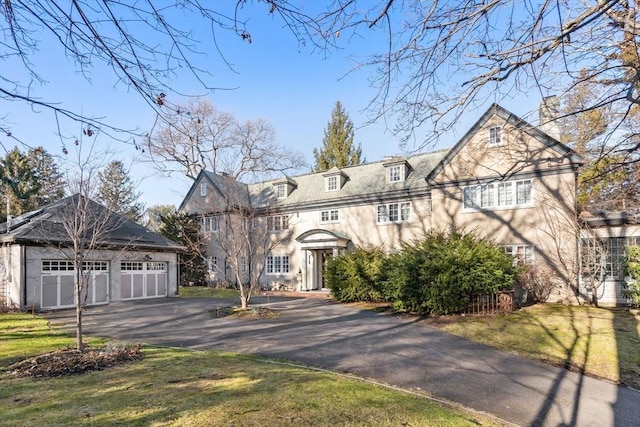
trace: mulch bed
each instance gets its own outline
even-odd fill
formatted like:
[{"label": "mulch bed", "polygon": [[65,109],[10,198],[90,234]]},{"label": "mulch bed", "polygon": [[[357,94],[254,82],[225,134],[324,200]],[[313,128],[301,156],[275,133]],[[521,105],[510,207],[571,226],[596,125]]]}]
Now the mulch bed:
[{"label": "mulch bed", "polygon": [[82,353],[74,349],[63,349],[26,359],[8,366],[6,370],[8,374],[18,377],[57,377],[65,375],[78,374],[98,370],[145,358],[139,345],[103,349],[87,348]]}]

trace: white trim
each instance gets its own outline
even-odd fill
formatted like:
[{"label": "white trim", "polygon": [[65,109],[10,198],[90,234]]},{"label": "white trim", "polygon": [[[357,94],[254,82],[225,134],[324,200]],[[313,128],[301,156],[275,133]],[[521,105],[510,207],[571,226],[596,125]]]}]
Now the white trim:
[{"label": "white trim", "polygon": [[496,147],[504,145],[503,134],[501,126],[492,126],[487,129],[487,147]]},{"label": "white trim", "polygon": [[338,175],[333,175],[325,177],[325,191],[328,192],[332,192],[337,191],[340,189]]},{"label": "white trim", "polygon": [[389,224],[403,223],[411,221],[412,212],[411,202],[393,202],[395,203],[380,204],[376,206],[376,222],[378,225]]},{"label": "white trim", "polygon": [[200,196],[203,197],[207,195],[207,186],[205,182],[201,182],[200,185]]},{"label": "white trim", "polygon": [[[338,223],[340,222],[339,213],[339,209],[328,209],[320,212],[320,224]],[[326,219],[322,218],[326,215]]]},{"label": "white trim", "polygon": [[[521,179],[508,181],[496,182],[484,184],[463,186],[461,189],[462,195],[461,199],[463,212],[474,212],[482,210],[492,210],[526,208],[533,207],[535,198],[534,183],[534,179]],[[518,199],[526,198],[526,201],[518,203]]]}]

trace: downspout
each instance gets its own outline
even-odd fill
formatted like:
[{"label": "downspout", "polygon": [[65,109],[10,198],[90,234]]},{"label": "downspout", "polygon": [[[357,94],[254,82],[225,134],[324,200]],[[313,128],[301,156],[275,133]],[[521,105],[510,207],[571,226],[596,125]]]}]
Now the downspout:
[{"label": "downspout", "polygon": [[179,284],[180,276],[180,268],[179,255],[177,251],[176,251],[174,255],[175,255],[176,269],[176,290],[175,295],[179,297],[179,290],[180,282]]},{"label": "downspout", "polygon": [[22,245],[24,246],[20,246],[21,269],[20,276],[20,286],[23,291],[23,304],[21,304],[22,307],[27,308],[27,296],[28,292],[26,284],[27,276],[27,262],[26,255],[27,253],[26,249],[27,249],[26,245]]}]

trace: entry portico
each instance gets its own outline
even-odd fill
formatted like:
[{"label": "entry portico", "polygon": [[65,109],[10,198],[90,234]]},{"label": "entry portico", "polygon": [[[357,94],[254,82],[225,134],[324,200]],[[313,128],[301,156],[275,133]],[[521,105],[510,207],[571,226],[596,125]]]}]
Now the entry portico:
[{"label": "entry portico", "polygon": [[348,249],[351,239],[345,234],[335,231],[323,229],[313,229],[305,232],[296,238],[304,258],[300,264],[306,267],[301,269],[300,283],[298,284],[299,290],[314,290],[324,288],[324,266],[327,260],[338,255]]}]

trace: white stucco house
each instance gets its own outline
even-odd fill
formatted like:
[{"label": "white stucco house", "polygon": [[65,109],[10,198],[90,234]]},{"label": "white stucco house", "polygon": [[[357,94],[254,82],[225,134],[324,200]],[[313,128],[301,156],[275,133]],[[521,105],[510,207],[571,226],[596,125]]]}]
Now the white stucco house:
[{"label": "white stucco house", "polygon": [[[5,305],[12,308],[44,310],[74,307],[74,272],[72,259],[73,251],[68,233],[63,226],[63,217],[68,214],[71,205],[77,201],[79,196],[74,195],[39,209],[14,218],[0,226],[0,297]],[[84,258],[84,271],[89,279],[87,305],[107,304],[111,302],[149,298],[160,298],[176,295],[178,290],[178,252],[183,248],[174,242],[136,223],[110,211],[97,203],[88,200],[87,206],[105,221],[104,234],[99,237],[97,248],[86,252]]]},{"label": "white stucco house", "polygon": [[[207,251],[211,280],[233,283],[236,279],[235,268],[245,274],[248,268],[246,259],[233,263],[221,246],[248,237],[247,230],[261,227],[271,233],[271,245],[263,256],[260,283],[264,288],[281,285],[303,291],[324,288],[323,267],[327,259],[357,246],[380,246],[390,252],[432,230],[456,229],[470,231],[491,239],[520,262],[547,270],[556,286],[549,300],[568,301],[588,297],[588,290],[580,278],[581,265],[580,246],[583,231],[577,220],[576,199],[577,172],[583,160],[568,147],[546,132],[494,103],[458,141],[442,134],[440,144],[452,143],[450,149],[382,160],[360,165],[280,178],[251,184],[241,183],[228,176],[202,171],[184,198],[179,210],[201,216],[201,231],[208,239]],[[602,304],[624,303],[617,287],[600,298]],[[628,228],[625,233],[640,236],[640,230]]]}]

